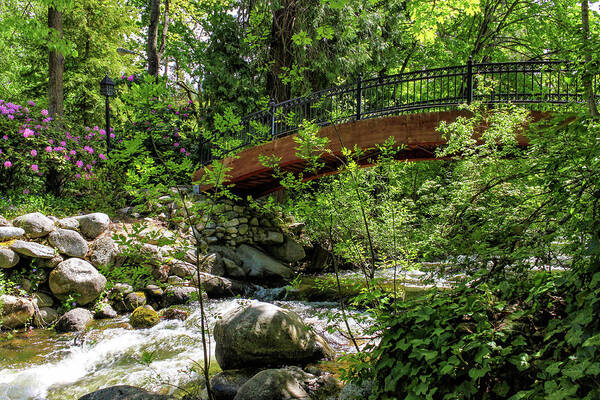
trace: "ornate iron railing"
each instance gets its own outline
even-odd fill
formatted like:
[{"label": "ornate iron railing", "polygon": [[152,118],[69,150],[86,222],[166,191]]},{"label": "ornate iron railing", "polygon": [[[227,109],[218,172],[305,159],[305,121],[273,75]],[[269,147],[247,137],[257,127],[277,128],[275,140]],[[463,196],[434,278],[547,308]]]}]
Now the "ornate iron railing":
[{"label": "ornate iron railing", "polygon": [[[253,113],[244,117],[235,132],[231,132],[227,153],[249,146],[296,133],[300,128],[303,121],[307,120],[321,126],[408,113],[452,110],[465,103],[469,104],[473,101],[480,101],[485,104],[508,103],[534,105],[540,109],[553,105],[565,105],[585,102],[582,71],[565,61],[535,61],[492,63],[473,63],[470,59],[466,65],[431,69],[366,79],[359,78],[355,82],[315,92],[303,97],[291,99],[277,104],[271,103],[268,109]],[[214,159],[209,142],[201,145],[200,158],[204,165]],[[598,101],[600,81],[596,75],[593,79],[594,92]]]}]

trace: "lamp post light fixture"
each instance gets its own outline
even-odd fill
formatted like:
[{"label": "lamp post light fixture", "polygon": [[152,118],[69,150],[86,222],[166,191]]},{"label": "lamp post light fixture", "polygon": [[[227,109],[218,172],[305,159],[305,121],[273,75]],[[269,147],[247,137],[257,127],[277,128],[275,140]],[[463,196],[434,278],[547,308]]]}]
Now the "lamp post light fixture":
[{"label": "lamp post light fixture", "polygon": [[101,95],[105,96],[105,105],[106,131],[106,135],[107,155],[110,151],[110,136],[111,132],[110,123],[110,109],[109,98],[115,95],[114,89],[115,83],[107,74],[100,83],[100,91]]}]

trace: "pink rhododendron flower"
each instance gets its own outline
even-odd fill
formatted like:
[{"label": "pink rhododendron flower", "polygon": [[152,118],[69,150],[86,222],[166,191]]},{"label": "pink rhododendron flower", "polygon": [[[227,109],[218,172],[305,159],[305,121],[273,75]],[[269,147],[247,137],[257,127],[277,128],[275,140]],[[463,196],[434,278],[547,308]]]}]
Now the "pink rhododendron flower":
[{"label": "pink rhododendron flower", "polygon": [[81,179],[81,174],[78,173],[74,176],[79,179],[80,177]]},{"label": "pink rhododendron flower", "polygon": [[76,150],[71,150],[70,153],[72,155],[76,155],[77,154]]},{"label": "pink rhododendron flower", "polygon": [[127,80],[131,82],[134,80],[134,76],[133,75],[129,75],[131,76],[128,76]]},{"label": "pink rhododendron flower", "polygon": [[99,127],[98,126],[94,126],[93,129],[95,131],[99,131]]},{"label": "pink rhododendron flower", "polygon": [[185,148],[181,148],[180,151],[181,153],[185,153],[186,152]]},{"label": "pink rhododendron flower", "polygon": [[49,141],[47,141],[51,144],[54,144],[54,140],[53,139],[49,139]]},{"label": "pink rhododendron flower", "polygon": [[76,162],[76,166],[79,168],[82,168],[83,166],[83,161],[79,160]]},{"label": "pink rhododendron flower", "polygon": [[2,138],[4,139],[2,140],[8,140],[8,136],[6,135],[5,134]]},{"label": "pink rhododendron flower", "polygon": [[30,100],[29,102],[28,100],[28,104],[31,106],[35,106],[36,104],[36,103]]},{"label": "pink rhododendron flower", "polygon": [[12,162],[10,161],[5,161],[4,163],[4,167],[6,168],[10,168],[12,166]]},{"label": "pink rhododendron flower", "polygon": [[47,146],[46,148],[45,146],[45,151],[48,152],[52,152],[52,148],[51,146]]},{"label": "pink rhododendron flower", "polygon": [[114,133],[111,133],[110,136],[110,138],[115,138],[116,137]]},{"label": "pink rhododendron flower", "polygon": [[104,129],[100,129],[99,132],[99,134],[103,136],[104,134],[105,136],[106,132]]},{"label": "pink rhododendron flower", "polygon": [[65,141],[61,141],[60,144],[62,146],[66,146],[66,142]]},{"label": "pink rhododendron flower", "polygon": [[48,111],[49,110],[44,109],[42,110],[41,111],[41,115],[43,116],[47,116],[49,114]]},{"label": "pink rhododendron flower", "polygon": [[106,156],[104,154],[100,153],[99,156],[100,159],[105,160],[106,160]]},{"label": "pink rhododendron flower", "polygon": [[175,147],[179,147],[179,143],[177,142],[176,142],[172,145]]},{"label": "pink rhododendron flower", "polygon": [[34,149],[30,151],[31,156],[33,157],[37,156],[37,151]]},{"label": "pink rhododendron flower", "polygon": [[7,117],[9,118],[7,119],[13,120],[14,118],[15,117],[11,114],[10,113]]},{"label": "pink rhododendron flower", "polygon": [[34,133],[31,129],[27,128],[23,131],[23,137],[26,138],[30,136],[33,136],[34,134]]},{"label": "pink rhododendron flower", "polygon": [[32,170],[37,172],[39,169],[38,165],[36,164],[32,164],[31,167]]}]

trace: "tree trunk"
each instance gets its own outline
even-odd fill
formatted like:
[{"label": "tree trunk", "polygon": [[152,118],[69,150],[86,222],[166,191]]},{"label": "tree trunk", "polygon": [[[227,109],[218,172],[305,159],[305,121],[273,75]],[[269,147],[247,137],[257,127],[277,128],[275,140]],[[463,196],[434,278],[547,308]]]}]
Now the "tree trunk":
[{"label": "tree trunk", "polygon": [[586,101],[587,101],[589,110],[592,116],[597,117],[599,116],[594,94],[593,81],[593,77],[594,75],[592,65],[592,58],[589,41],[590,41],[589,18],[589,5],[588,0],[581,0],[582,33],[583,44],[582,48],[584,55],[584,61],[585,61],[583,77],[582,81],[584,86]]},{"label": "tree trunk", "polygon": [[292,49],[291,48],[297,14],[297,9],[296,0],[283,0],[279,8],[274,10],[270,37],[269,52],[269,60],[272,64],[267,77],[266,85],[271,99],[276,102],[280,102],[289,99],[291,95],[291,88],[289,84],[282,81],[282,75],[288,73],[293,65]]},{"label": "tree trunk", "polygon": [[[64,58],[62,54],[55,50],[49,49],[49,73],[48,96],[48,107],[49,115],[55,119],[62,117],[64,112],[63,99],[64,98],[63,91]],[[59,37],[62,38],[62,12],[59,12],[55,7],[49,7],[48,12],[48,27],[59,32]]]},{"label": "tree trunk", "polygon": [[160,60],[158,48],[158,34],[160,11],[160,6],[161,0],[150,0],[150,18],[147,41],[147,51],[148,73],[158,79]]}]

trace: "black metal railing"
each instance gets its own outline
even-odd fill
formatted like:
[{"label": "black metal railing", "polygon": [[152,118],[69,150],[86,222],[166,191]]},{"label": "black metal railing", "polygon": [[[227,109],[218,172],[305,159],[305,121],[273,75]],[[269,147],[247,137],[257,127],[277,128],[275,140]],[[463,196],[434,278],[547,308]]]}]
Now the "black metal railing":
[{"label": "black metal railing", "polygon": [[[470,59],[466,65],[437,68],[366,79],[359,78],[355,82],[315,92],[307,96],[288,100],[277,104],[271,103],[267,109],[245,116],[238,127],[229,135],[228,148],[220,150],[222,155],[246,147],[296,133],[304,121],[310,121],[320,126],[418,112],[457,110],[459,105],[479,101],[485,104],[508,103],[531,105],[542,108],[552,105],[564,105],[582,103],[585,97],[581,70],[564,61],[535,61],[492,63],[473,63]],[[200,160],[205,164],[216,158],[211,149],[213,144],[205,143],[201,146]],[[599,100],[600,81],[596,75],[593,79],[594,92]]]}]

